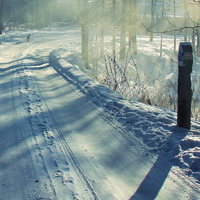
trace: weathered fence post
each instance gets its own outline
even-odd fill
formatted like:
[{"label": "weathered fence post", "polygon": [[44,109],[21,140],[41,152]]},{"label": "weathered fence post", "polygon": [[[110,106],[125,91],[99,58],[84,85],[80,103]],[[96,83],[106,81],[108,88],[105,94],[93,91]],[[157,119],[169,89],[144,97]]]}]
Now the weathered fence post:
[{"label": "weathered fence post", "polygon": [[178,61],[178,106],[177,119],[177,123],[180,127],[184,127],[185,128],[190,129],[191,123],[191,104],[192,96],[191,83],[191,79],[190,75],[192,71],[193,57],[192,48],[192,44],[189,42],[181,42],[179,46]]}]

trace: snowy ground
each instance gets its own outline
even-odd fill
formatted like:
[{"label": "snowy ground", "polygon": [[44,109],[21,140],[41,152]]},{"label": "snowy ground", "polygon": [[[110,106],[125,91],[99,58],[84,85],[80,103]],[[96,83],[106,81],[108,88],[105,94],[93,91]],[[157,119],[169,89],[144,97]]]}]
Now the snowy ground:
[{"label": "snowy ground", "polygon": [[[176,126],[176,112],[132,101],[125,100],[121,95],[115,93],[94,81],[80,70],[82,63],[80,56],[80,29],[74,26],[70,26],[66,28],[31,31],[32,38],[30,43],[26,43],[27,32],[10,32],[3,36],[3,42],[0,48],[0,85],[1,93],[0,100],[1,104],[0,111],[0,132],[1,136],[0,145],[0,199],[118,199],[146,200],[161,199],[200,199],[200,123],[193,121],[191,131]],[[148,57],[150,52],[145,52]],[[141,40],[144,44],[146,40]]]}]

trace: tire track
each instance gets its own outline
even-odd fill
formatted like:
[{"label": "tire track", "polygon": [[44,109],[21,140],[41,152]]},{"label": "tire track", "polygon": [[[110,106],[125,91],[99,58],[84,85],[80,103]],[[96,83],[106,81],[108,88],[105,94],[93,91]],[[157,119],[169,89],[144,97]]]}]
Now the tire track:
[{"label": "tire track", "polygon": [[[54,132],[58,137],[59,138],[59,142],[63,145],[62,146],[65,152],[65,156],[66,154],[70,161],[70,162],[75,170],[77,174],[82,181],[82,182],[85,186],[87,188],[86,190],[90,191],[91,197],[90,199],[97,200],[99,200],[99,198],[95,190],[90,182],[90,181],[82,168],[73,152],[68,143],[64,137],[62,132],[61,132],[57,123],[52,114],[45,101],[42,102],[45,104],[45,108],[47,109],[46,113],[47,111],[51,117],[53,124],[52,122],[54,129],[55,127]],[[68,131],[69,134],[72,131]],[[41,96],[42,98],[42,94],[40,91]],[[39,88],[38,90],[40,90]]]},{"label": "tire track", "polygon": [[[51,184],[45,183],[49,191],[54,197],[49,198],[53,199],[59,196],[58,191],[60,186],[65,187],[65,191],[71,192],[71,196],[75,199],[79,199],[81,194],[77,194],[76,189],[68,185],[72,185],[73,181],[70,177],[70,168],[68,160],[73,167],[75,171],[85,188],[85,193],[83,194],[87,199],[91,199],[98,200],[97,194],[95,192],[89,180],[82,169],[75,156],[73,152],[64,138],[57,125],[54,129],[55,121],[46,103],[42,98],[42,94],[39,89],[34,82],[33,74],[31,73],[31,69],[27,66],[25,60],[29,53],[30,55],[31,47],[23,51],[21,55],[18,55],[19,60],[17,64],[17,69],[14,73],[15,85],[17,84],[18,89],[19,93],[19,99],[21,103],[20,115],[27,115],[27,122],[26,126],[29,131],[24,133],[24,138],[30,137],[30,133],[32,136],[30,140],[26,140],[27,146],[34,146],[34,155],[36,163],[37,161],[38,168],[45,168],[45,173],[46,179],[50,179]],[[53,170],[48,165],[52,167],[52,163],[54,163]],[[67,158],[64,157],[67,155]],[[85,199],[84,197],[81,198]]]},{"label": "tire track", "polygon": [[[26,195],[27,199],[31,193],[38,193],[39,190],[39,197],[38,195],[33,199],[47,199],[52,200],[56,199],[56,194],[54,188],[48,180],[50,177],[47,170],[45,166],[44,160],[42,156],[42,150],[39,146],[37,142],[35,126],[34,127],[32,123],[34,119],[32,112],[38,109],[32,106],[40,107],[39,106],[40,101],[36,93],[36,89],[30,85],[31,79],[30,74],[27,73],[24,64],[24,57],[26,56],[26,52],[30,51],[31,47],[23,49],[15,58],[17,61],[16,66],[13,70],[12,74],[13,74],[12,80],[13,84],[13,99],[17,113],[17,117],[19,121],[20,131],[20,136],[22,141],[25,146],[25,151],[28,151],[32,159],[34,164],[34,168],[37,170],[37,174],[33,174],[31,180],[33,182],[35,182],[35,188],[30,187]],[[31,165],[28,173],[32,174]],[[33,106],[33,102],[37,102],[37,104]],[[27,174],[26,176],[30,178]]]}]

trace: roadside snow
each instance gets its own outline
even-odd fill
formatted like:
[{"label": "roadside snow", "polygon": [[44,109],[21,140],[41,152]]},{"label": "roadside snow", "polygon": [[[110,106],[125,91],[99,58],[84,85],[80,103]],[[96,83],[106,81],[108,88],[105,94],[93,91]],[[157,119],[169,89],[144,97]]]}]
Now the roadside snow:
[{"label": "roadside snow", "polygon": [[[89,77],[85,73],[92,75],[92,71],[86,71],[80,55],[80,29],[72,25],[66,28],[56,29],[52,28],[32,32],[31,44],[24,43],[27,32],[14,32],[10,35],[17,34],[16,40],[9,43],[10,39],[5,36],[2,40],[9,41],[1,46],[6,51],[2,51],[0,59],[2,63],[0,85],[2,93],[0,97],[1,106],[0,127],[1,138],[0,157],[0,199],[7,199],[80,199],[129,199],[133,200],[176,199],[199,199],[200,171],[199,167],[200,153],[200,123],[193,121],[191,131],[176,126],[176,112],[125,99],[120,95],[101,85]],[[149,56],[154,51],[149,52],[148,44],[144,50]],[[61,46],[52,51],[52,49],[62,44],[67,44],[67,47]],[[168,75],[166,79],[172,78],[174,74]],[[141,63],[144,59],[139,55]]]},{"label": "roadside snow", "polygon": [[[136,137],[140,143],[148,146],[150,152],[159,153],[163,159],[170,163],[172,166],[180,168],[183,173],[192,180],[200,185],[200,131],[200,123],[196,122],[192,119],[192,126],[191,130],[181,128],[176,125],[176,112],[170,110],[152,106],[138,102],[126,100],[120,95],[101,85],[88,76],[79,69],[76,63],[68,58],[73,57],[77,57],[76,61],[81,59],[77,55],[67,47],[61,46],[50,53],[50,62],[54,67],[63,77],[77,86],[86,96],[88,100],[93,102],[99,107],[103,108],[106,114],[111,120],[116,121],[119,126],[131,133],[130,137]],[[79,61],[80,69],[84,65]]]}]

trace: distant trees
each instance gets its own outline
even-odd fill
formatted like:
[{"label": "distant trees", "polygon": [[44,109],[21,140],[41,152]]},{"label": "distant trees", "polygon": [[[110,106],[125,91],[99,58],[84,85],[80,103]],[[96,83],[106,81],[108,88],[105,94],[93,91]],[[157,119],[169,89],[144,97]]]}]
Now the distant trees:
[{"label": "distant trees", "polygon": [[[160,54],[162,57],[162,36],[168,31],[170,26],[173,30],[179,24],[184,26],[188,26],[188,4],[192,2],[188,0],[178,0],[180,1],[172,0],[143,0],[139,1],[135,0],[94,0],[88,1],[88,12],[85,14],[83,3],[86,0],[77,0],[77,5],[80,5],[81,15],[80,19],[81,23],[82,35],[83,40],[82,43],[88,46],[88,40],[90,43],[90,27],[95,27],[99,30],[97,32],[99,40],[98,39],[99,44],[95,46],[99,48],[99,52],[97,55],[101,56],[104,51],[105,45],[104,34],[111,30],[112,36],[112,51],[119,55],[120,59],[124,61],[126,52],[133,54],[137,54],[137,34],[146,34],[147,32],[142,25],[144,22],[150,33],[150,41],[153,41],[154,32],[160,33],[161,37]],[[89,58],[85,56],[89,54],[89,50],[82,47],[82,51],[83,57],[87,63]],[[172,30],[171,34],[174,35],[174,52],[176,52],[176,32]],[[181,29],[177,34],[183,34],[186,41],[188,32],[184,31],[180,33]],[[116,49],[116,36],[120,35],[119,41],[119,45]],[[195,4],[200,3],[195,0],[191,3]],[[84,20],[85,16],[83,15],[88,15],[87,17],[88,21]],[[88,31],[84,31],[87,26]],[[168,17],[168,13],[170,13],[170,17]],[[182,18],[178,17],[182,15]],[[87,40],[83,39],[87,37]],[[168,24],[165,22],[168,21]]]},{"label": "distant trees", "polygon": [[7,21],[11,22],[20,23],[28,22],[28,21],[32,20],[33,14],[34,13],[31,13],[32,8],[32,4],[33,0],[7,0],[5,1],[4,10],[4,18],[5,22]]},{"label": "distant trees", "polygon": [[[137,19],[137,12],[136,8],[137,4],[137,0],[98,0],[88,1],[88,12],[86,13],[83,5],[85,0],[76,0],[77,4],[79,5],[79,9],[80,13],[79,22],[81,26],[82,34],[82,44],[86,45],[86,41],[84,42],[86,32],[84,31],[86,26],[95,28],[97,29],[96,34],[97,32],[99,38],[98,40],[99,44],[95,46],[99,48],[97,55],[102,57],[104,53],[105,43],[104,37],[105,33],[111,31],[112,35],[112,45],[111,47],[113,52],[119,51],[120,58],[123,60],[125,59],[126,52],[129,52],[135,54],[137,53],[137,36],[136,38],[137,33],[136,29]],[[119,49],[116,49],[116,37],[117,33],[120,33],[120,44]],[[87,59],[86,55],[88,51],[82,46],[82,56],[87,63]],[[88,19],[88,21],[84,20],[86,18]],[[128,48],[126,47],[128,43]],[[87,17],[84,15],[88,15]],[[88,38],[88,32],[87,35]]]},{"label": "distant trees", "polygon": [[[150,41],[152,41],[152,37],[154,33],[161,34],[161,36],[164,34],[169,34],[174,35],[174,53],[176,53],[176,43],[177,35],[182,35],[184,41],[191,41],[193,45],[193,48],[197,55],[200,56],[200,7],[199,9],[200,1],[198,0],[178,0],[180,1],[172,0],[152,0],[152,4],[151,8],[155,7],[154,12],[154,18],[156,18],[157,19],[153,22],[151,21],[152,26],[149,26],[149,24],[145,22],[142,23],[145,27],[150,33]],[[153,12],[151,12],[151,20],[153,15],[152,14]],[[153,5],[153,1],[156,1],[154,2],[154,7]],[[160,8],[163,7],[162,9]],[[164,11],[164,16],[163,14]],[[162,44],[162,39],[161,42]]]},{"label": "distant trees", "polygon": [[75,13],[73,9],[75,3],[71,0],[19,0],[1,0],[5,2],[4,7],[4,21],[7,22],[13,22],[18,24],[23,23],[36,23],[37,27],[41,28],[44,27],[48,26],[52,21],[60,21],[64,19],[72,21],[76,15],[76,11]]},{"label": "distant trees", "polygon": [[[23,23],[35,23],[38,28],[46,27],[55,21],[67,21],[74,22],[80,25],[82,33],[82,56],[86,63],[88,63],[90,49],[91,29],[97,28],[96,45],[99,51],[97,55],[102,57],[104,53],[105,43],[104,35],[110,32],[112,35],[112,43],[109,47],[123,60],[127,52],[131,54],[137,54],[137,34],[150,34],[150,41],[153,41],[154,33],[155,32],[164,34],[170,31],[174,36],[174,53],[176,50],[176,35],[181,33],[184,37],[184,40],[188,40],[188,35],[192,35],[193,45],[196,41],[197,51],[200,55],[200,25],[200,11],[198,5],[200,4],[200,0],[128,0],[5,0],[0,0],[0,35],[3,28],[3,22],[13,22],[18,24]],[[119,47],[116,43],[119,35]],[[148,31],[142,26],[142,22],[148,30]],[[191,7],[195,10],[191,12]]]}]

